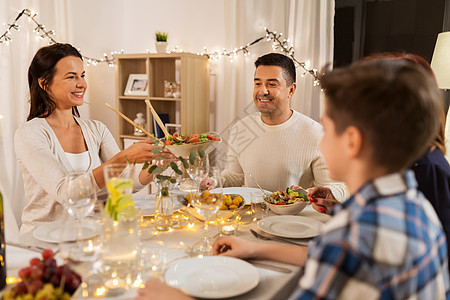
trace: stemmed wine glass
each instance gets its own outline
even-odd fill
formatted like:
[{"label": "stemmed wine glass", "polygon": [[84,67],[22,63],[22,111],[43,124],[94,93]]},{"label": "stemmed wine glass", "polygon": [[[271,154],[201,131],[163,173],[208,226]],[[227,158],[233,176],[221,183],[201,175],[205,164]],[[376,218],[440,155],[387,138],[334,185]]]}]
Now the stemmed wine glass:
[{"label": "stemmed wine glass", "polygon": [[212,244],[207,235],[208,231],[208,227],[209,219],[217,212],[221,205],[223,201],[223,195],[222,182],[219,169],[216,167],[211,167],[210,175],[210,179],[214,181],[215,189],[211,190],[205,190],[191,196],[191,203],[198,213],[204,217],[204,237],[199,241],[192,247],[192,253],[195,255],[213,255]]},{"label": "stemmed wine glass", "polygon": [[82,239],[82,220],[93,211],[97,199],[96,190],[96,185],[95,180],[91,172],[85,173],[70,173],[65,176],[65,184],[66,198],[64,202],[64,205],[70,215],[76,219],[78,224],[78,239]]},{"label": "stemmed wine glass", "polygon": [[190,177],[195,181],[197,189],[199,189],[200,185],[201,182],[207,177],[210,170],[209,162],[209,158],[208,154],[206,154],[202,157],[199,156],[201,155],[197,155],[195,159],[193,164],[190,164],[189,168],[185,169]]}]

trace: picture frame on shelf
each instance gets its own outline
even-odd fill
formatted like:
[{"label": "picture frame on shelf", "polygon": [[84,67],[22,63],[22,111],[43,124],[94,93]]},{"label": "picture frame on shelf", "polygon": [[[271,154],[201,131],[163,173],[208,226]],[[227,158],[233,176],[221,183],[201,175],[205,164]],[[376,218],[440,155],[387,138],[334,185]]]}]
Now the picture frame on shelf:
[{"label": "picture frame on shelf", "polygon": [[130,74],[128,78],[127,84],[123,95],[130,96],[128,95],[144,96],[148,95],[148,78],[146,74]]},{"label": "picture frame on shelf", "polygon": [[181,133],[181,124],[170,123],[166,123],[165,126],[166,128],[170,135],[171,134],[172,134],[176,132]]},{"label": "picture frame on shelf", "polygon": [[166,81],[165,79],[164,84],[164,97],[169,98],[179,98],[181,97],[180,84],[179,82],[173,81]]}]

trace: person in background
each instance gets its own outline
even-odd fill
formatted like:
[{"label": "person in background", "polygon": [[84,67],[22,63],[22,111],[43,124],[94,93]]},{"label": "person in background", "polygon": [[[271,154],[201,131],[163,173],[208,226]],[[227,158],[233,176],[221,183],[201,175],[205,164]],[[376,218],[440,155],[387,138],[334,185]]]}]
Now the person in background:
[{"label": "person in background", "polygon": [[263,189],[271,191],[283,190],[293,185],[301,186],[306,188],[316,186],[329,193],[330,197],[342,202],[346,197],[346,189],[344,184],[330,180],[327,174],[327,168],[319,149],[319,145],[323,130],[320,124],[298,112],[290,108],[291,99],[296,90],[296,70],[292,59],[282,54],[276,53],[269,53],[258,58],[255,63],[253,100],[258,112],[245,117],[233,126],[228,141],[227,168],[221,173],[224,180],[224,186],[244,186],[257,187],[249,177],[250,172]]},{"label": "person in background", "polygon": [[[320,82],[325,94],[325,109],[322,121],[325,131],[320,147],[332,178],[346,182],[352,196],[341,205],[334,206],[332,213],[333,217],[325,224],[323,232],[309,243],[309,247],[248,241],[238,237],[218,237],[214,244],[215,254],[246,259],[250,258],[267,259],[304,266],[304,273],[300,280],[300,294],[298,299],[437,299],[450,297],[446,239],[435,211],[419,190],[412,171],[407,169],[423,153],[434,138],[439,127],[439,120],[435,117],[441,109],[442,96],[435,81],[421,68],[405,60],[391,59],[374,59],[331,71],[321,76]],[[187,299],[186,295],[157,281],[148,281],[144,289],[140,290],[136,299]]]},{"label": "person in background", "polygon": [[[108,164],[132,162],[143,163],[161,155],[168,155],[164,152],[154,156],[151,152],[155,147],[149,139],[136,143],[121,152],[112,135],[105,125],[98,121],[81,119],[77,107],[82,105],[87,87],[84,66],[81,54],[70,44],[57,43],[40,49],[36,52],[28,71],[28,79],[30,94],[30,109],[27,121],[16,130],[14,140],[15,151],[23,175],[25,194],[27,202],[22,215],[21,236],[32,231],[39,225],[62,217],[65,212],[61,203],[64,196],[64,176],[72,172],[92,172],[99,190],[105,186],[103,167]],[[135,176],[135,188],[141,188],[153,179],[145,170]]]}]

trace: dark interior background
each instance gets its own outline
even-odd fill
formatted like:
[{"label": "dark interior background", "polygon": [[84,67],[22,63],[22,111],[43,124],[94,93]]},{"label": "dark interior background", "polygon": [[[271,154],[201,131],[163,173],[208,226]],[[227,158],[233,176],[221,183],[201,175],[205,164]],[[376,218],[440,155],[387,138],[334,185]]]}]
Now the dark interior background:
[{"label": "dark interior background", "polygon": [[414,53],[423,57],[430,63],[438,33],[450,30],[450,0],[336,0],[335,20],[334,67],[344,66],[362,57],[377,52],[396,51]]}]

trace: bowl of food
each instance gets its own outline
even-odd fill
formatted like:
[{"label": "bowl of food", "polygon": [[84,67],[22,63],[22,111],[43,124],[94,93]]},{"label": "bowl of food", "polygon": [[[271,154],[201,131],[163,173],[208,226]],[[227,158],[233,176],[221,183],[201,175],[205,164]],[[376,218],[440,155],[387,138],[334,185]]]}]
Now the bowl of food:
[{"label": "bowl of food", "polygon": [[275,192],[268,196],[264,196],[264,200],[269,204],[270,210],[277,214],[284,215],[295,215],[299,213],[308,205],[309,201],[305,192],[298,190],[294,191],[287,187],[286,191],[279,191]]},{"label": "bowl of food", "polygon": [[[224,194],[224,201],[216,214],[222,218],[225,218],[231,216],[242,208],[245,204],[245,202],[241,196],[237,194]],[[199,213],[191,202],[191,197],[195,194],[177,194],[177,200],[182,206],[186,208],[189,213],[200,221],[204,221],[204,217]],[[194,196],[204,198],[207,202],[207,198],[214,194],[208,190],[204,190],[201,194]]]},{"label": "bowl of food", "polygon": [[208,133],[196,134],[184,134],[180,135],[177,133],[170,135],[166,138],[162,138],[161,141],[165,143],[167,149],[173,154],[177,157],[181,156],[185,158],[189,156],[192,151],[198,152],[199,149],[203,150],[207,154],[211,152],[217,145],[221,140],[221,138],[219,134],[215,132],[206,132]]}]

